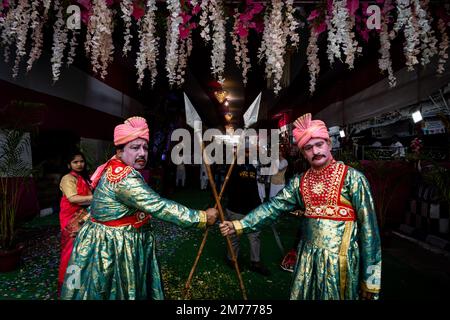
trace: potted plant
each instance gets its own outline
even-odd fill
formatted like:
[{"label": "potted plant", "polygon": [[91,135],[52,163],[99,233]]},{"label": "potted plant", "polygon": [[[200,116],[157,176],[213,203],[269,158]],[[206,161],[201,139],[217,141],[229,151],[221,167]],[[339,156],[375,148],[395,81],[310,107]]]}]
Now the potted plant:
[{"label": "potted plant", "polygon": [[19,205],[19,201],[26,190],[32,172],[31,165],[27,164],[22,158],[23,154],[28,152],[28,141],[26,138],[26,132],[19,130],[7,130],[1,129],[0,132],[0,272],[6,272],[14,270],[18,265],[20,261],[20,256],[24,246],[23,244],[18,242],[16,238],[16,215]]}]

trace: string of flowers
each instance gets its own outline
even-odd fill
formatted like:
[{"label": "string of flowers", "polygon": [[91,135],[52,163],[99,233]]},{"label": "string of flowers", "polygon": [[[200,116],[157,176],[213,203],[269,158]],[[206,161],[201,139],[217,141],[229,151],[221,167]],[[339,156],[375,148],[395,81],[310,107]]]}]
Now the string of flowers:
[{"label": "string of flowers", "polygon": [[271,0],[271,11],[265,15],[264,22],[264,30],[260,50],[259,48],[258,57],[260,61],[265,58],[266,62],[265,67],[266,79],[272,79],[274,93],[277,94],[281,90],[280,79],[281,81],[283,71],[286,36],[283,32],[283,25],[282,14],[283,2],[279,0]]},{"label": "string of flowers", "polygon": [[388,72],[388,76],[389,86],[392,87],[396,86],[396,78],[394,75],[391,58],[390,51],[391,44],[390,42],[388,28],[388,23],[386,19],[382,19],[382,28],[380,34],[380,47],[379,51],[381,55],[378,61],[378,63],[380,70]]},{"label": "string of flowers", "polygon": [[178,48],[179,30],[179,26],[182,22],[181,13],[181,7],[179,1],[175,0],[168,0],[167,3],[170,14],[168,18],[168,22],[166,50],[166,69],[170,86],[172,87],[175,83],[177,79],[176,70],[177,72],[178,56]]},{"label": "string of flowers", "polygon": [[235,9],[233,30],[230,33],[231,39],[235,54],[234,57],[237,66],[242,69],[242,73],[243,83],[245,87],[247,83],[247,73],[251,66],[250,63],[250,59],[248,56],[248,50],[247,45],[248,41],[247,37],[239,36],[238,37],[239,19],[240,13]]},{"label": "string of flowers", "polygon": [[383,16],[381,22],[381,28],[379,36],[380,42],[380,47],[379,52],[381,56],[378,61],[379,68],[383,72],[387,71],[388,75],[388,81],[390,87],[396,87],[397,81],[393,69],[390,51],[391,45],[389,33],[389,24],[391,20],[391,12],[395,7],[392,6],[391,0],[386,0],[384,3],[382,12]]},{"label": "string of flowers", "polygon": [[[3,7],[2,14],[0,22],[1,22],[0,27],[2,31],[1,36],[1,43],[4,50],[4,59],[5,63],[9,62],[10,51],[10,47],[15,39],[15,33],[12,29],[15,18],[15,14],[18,8],[14,8],[12,3],[3,3]],[[5,9],[9,9],[6,14],[4,13]]]},{"label": "string of flowers", "polygon": [[190,33],[187,38],[183,40],[181,40],[181,42],[179,46],[178,57],[179,58],[177,66],[177,75],[176,82],[177,86],[181,86],[184,82],[185,71],[187,64],[187,60],[190,55],[192,48],[192,37]]},{"label": "string of flowers", "polygon": [[68,38],[67,34],[67,30],[63,16],[63,12],[60,0],[55,0],[54,5],[54,9],[56,12],[56,21],[54,25],[53,39],[52,52],[52,59],[51,57],[52,69],[53,81],[55,82],[59,79],[60,73],[60,69],[63,62],[64,52]]},{"label": "string of flowers", "polygon": [[199,24],[202,28],[202,30],[200,33],[201,38],[203,39],[206,44],[208,44],[211,39],[210,32],[210,26],[208,22],[208,18],[210,15],[209,7],[210,8],[208,0],[204,0],[200,2],[200,4],[201,12]]},{"label": "string of flowers", "polygon": [[409,0],[396,0],[397,8],[397,19],[391,32],[390,35],[392,41],[403,27],[404,31],[405,40],[404,47],[404,52],[406,60],[406,65],[409,71],[414,70],[414,65],[418,64],[419,62],[417,58],[419,51],[417,47],[420,41],[418,37],[417,28],[417,18],[414,12],[411,8]]},{"label": "string of flowers", "polygon": [[122,14],[121,16],[123,20],[124,24],[124,28],[123,32],[124,38],[124,43],[122,51],[123,55],[123,56],[127,56],[128,52],[131,51],[131,46],[130,42],[132,38],[131,30],[131,26],[132,22],[131,19],[131,15],[133,11],[133,4],[132,0],[122,0],[120,4],[120,6]]},{"label": "string of flowers", "polygon": [[317,44],[318,40],[318,34],[313,27],[310,30],[310,36],[308,41],[307,54],[307,61],[310,78],[309,89],[311,96],[315,91],[316,83],[320,70],[320,61],[318,57],[319,48]]},{"label": "string of flowers", "polygon": [[20,63],[22,59],[26,54],[26,45],[28,32],[31,16],[31,8],[27,0],[19,0],[16,10],[15,17],[11,30],[15,34],[16,48],[16,55],[15,62],[13,68],[13,72],[12,77],[15,78],[18,76],[19,68]]},{"label": "string of flowers", "polygon": [[430,63],[430,59],[438,53],[437,48],[437,39],[434,34],[434,31],[431,26],[432,22],[432,18],[427,9],[428,9],[429,0],[412,0],[415,12],[418,18],[419,34],[419,38],[421,42],[421,64],[424,65]]},{"label": "string of flowers", "polygon": [[316,84],[317,79],[320,72],[320,61],[318,55],[319,50],[318,43],[318,39],[319,35],[325,31],[327,27],[326,20],[326,12],[325,8],[317,8],[311,12],[307,19],[310,26],[310,36],[308,40],[307,55],[307,62],[310,78],[309,86],[309,90],[311,95],[315,92]]},{"label": "string of flowers", "polygon": [[345,62],[349,67],[349,69],[353,69],[354,65],[355,52],[361,53],[362,49],[359,45],[352,30],[355,23],[355,18],[351,15],[349,10],[347,7],[347,0],[334,0],[331,4],[331,19],[327,19],[328,33],[328,46],[327,51],[330,64],[334,63],[335,58],[342,59],[342,50],[346,58]]},{"label": "string of flowers", "polygon": [[200,35],[207,44],[212,43],[211,66],[210,68],[215,79],[222,84],[224,81],[223,74],[225,67],[226,39],[225,20],[222,7],[222,0],[210,0],[208,1],[201,1],[200,5],[202,12],[200,16],[199,24],[202,28]]},{"label": "string of flowers", "polygon": [[89,18],[86,37],[85,48],[86,52],[90,56],[93,72],[97,74],[100,73],[100,77],[103,79],[106,77],[108,64],[113,60],[114,46],[112,35],[113,31],[113,17],[112,10],[109,8],[104,0],[93,0],[91,9],[92,13]]},{"label": "string of flowers", "polygon": [[147,0],[146,7],[147,10],[144,16],[140,21],[138,34],[140,46],[139,47],[139,51],[137,55],[136,64],[138,78],[137,83],[141,89],[144,77],[144,71],[148,68],[151,78],[151,86],[154,86],[158,72],[157,69],[157,62],[159,54],[159,46],[158,48],[159,38],[155,37],[156,31],[156,22],[155,17],[157,8],[155,0]]},{"label": "string of flowers", "polygon": [[78,41],[79,31],[75,29],[70,29],[69,31],[70,35],[69,52],[68,51],[66,66],[68,67],[73,64],[76,54],[76,49],[78,45]]},{"label": "string of flowers", "polygon": [[447,52],[449,45],[449,39],[448,35],[446,31],[447,30],[448,22],[447,24],[441,16],[438,21],[438,29],[440,33],[441,39],[441,41],[439,45],[439,57],[437,71],[438,74],[442,74],[445,70],[445,65],[447,61],[448,57],[448,53]]},{"label": "string of flowers", "polygon": [[286,16],[284,26],[285,31],[287,32],[287,36],[291,43],[291,47],[297,48],[299,44],[300,40],[298,31],[297,30],[300,24],[297,20],[294,15],[295,9],[293,5],[293,0],[287,0],[285,6],[286,4]]},{"label": "string of flowers", "polygon": [[29,72],[32,68],[33,63],[41,56],[43,41],[43,27],[47,19],[47,9],[41,19],[41,13],[39,12],[39,8],[42,4],[41,1],[33,1],[31,7],[31,18],[30,16],[31,22],[30,27],[32,31],[31,37],[32,43],[29,58],[27,62],[27,72]]},{"label": "string of flowers", "polygon": [[[289,16],[293,14],[293,10],[286,9],[283,17],[283,12],[284,2],[279,0],[272,0],[270,12],[266,12],[264,20],[264,29],[262,42],[258,52],[258,57],[260,61],[265,57],[266,63],[265,71],[267,79],[272,79],[274,93],[278,94],[281,89],[281,83],[280,83],[283,73],[284,63],[285,65],[284,57],[286,50],[287,38],[293,35],[290,29],[291,27]],[[293,38],[289,38],[294,47],[298,43],[298,39],[294,36]]]}]

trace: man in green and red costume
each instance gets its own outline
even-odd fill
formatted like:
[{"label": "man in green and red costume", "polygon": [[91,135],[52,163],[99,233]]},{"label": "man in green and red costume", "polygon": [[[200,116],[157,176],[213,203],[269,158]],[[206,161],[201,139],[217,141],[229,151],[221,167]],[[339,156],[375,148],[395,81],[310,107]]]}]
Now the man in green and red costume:
[{"label": "man in green and red costume", "polygon": [[331,143],[327,128],[323,121],[311,119],[311,114],[307,114],[295,120],[293,133],[297,144],[303,155],[311,165],[310,169],[303,174],[295,176],[275,197],[252,211],[240,220],[226,221],[220,225],[222,235],[238,234],[254,232],[275,221],[283,213],[288,213],[298,209],[304,212],[301,218],[301,238],[297,250],[297,261],[295,267],[290,296],[291,299],[309,300],[322,299],[378,299],[380,290],[381,268],[381,246],[374,205],[368,181],[362,173],[340,162],[335,161],[331,153]]},{"label": "man in green and red costume", "polygon": [[90,208],[91,218],[81,229],[75,241],[62,290],[61,299],[164,299],[160,272],[155,253],[155,237],[150,224],[150,216],[185,227],[203,228],[214,223],[217,217],[217,210],[211,208],[204,211],[190,209],[173,201],[162,198],[146,184],[142,175],[137,171],[145,167],[148,154],[149,130],[145,119],[140,117],[132,117],[116,127],[114,133],[114,142],[117,151],[114,157],[96,170],[91,179],[95,189]]}]

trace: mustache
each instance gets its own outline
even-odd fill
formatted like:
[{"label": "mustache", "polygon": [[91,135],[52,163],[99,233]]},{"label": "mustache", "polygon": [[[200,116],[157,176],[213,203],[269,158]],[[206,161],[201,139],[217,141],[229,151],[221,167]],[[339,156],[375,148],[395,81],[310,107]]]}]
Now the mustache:
[{"label": "mustache", "polygon": [[313,158],[313,160],[317,160],[323,158],[321,157],[325,157],[325,155],[317,154],[319,155],[314,155]]},{"label": "mustache", "polygon": [[145,157],[139,157],[135,159],[135,162],[142,161],[146,161]]}]

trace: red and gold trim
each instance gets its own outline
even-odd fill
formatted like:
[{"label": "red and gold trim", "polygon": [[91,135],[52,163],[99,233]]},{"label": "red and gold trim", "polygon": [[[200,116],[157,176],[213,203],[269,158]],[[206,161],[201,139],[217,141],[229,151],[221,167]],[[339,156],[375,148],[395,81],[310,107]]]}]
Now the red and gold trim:
[{"label": "red and gold trim", "polygon": [[112,183],[116,183],[120,181],[124,178],[130,173],[133,171],[132,167],[126,165],[122,162],[114,159],[108,167],[106,173],[106,177],[108,181]]},{"label": "red and gold trim", "polygon": [[314,207],[308,206],[305,211],[304,216],[310,218],[319,218],[336,220],[345,221],[351,221],[355,220],[354,209],[344,206],[334,205],[336,206],[328,205],[326,206],[318,206]]}]

